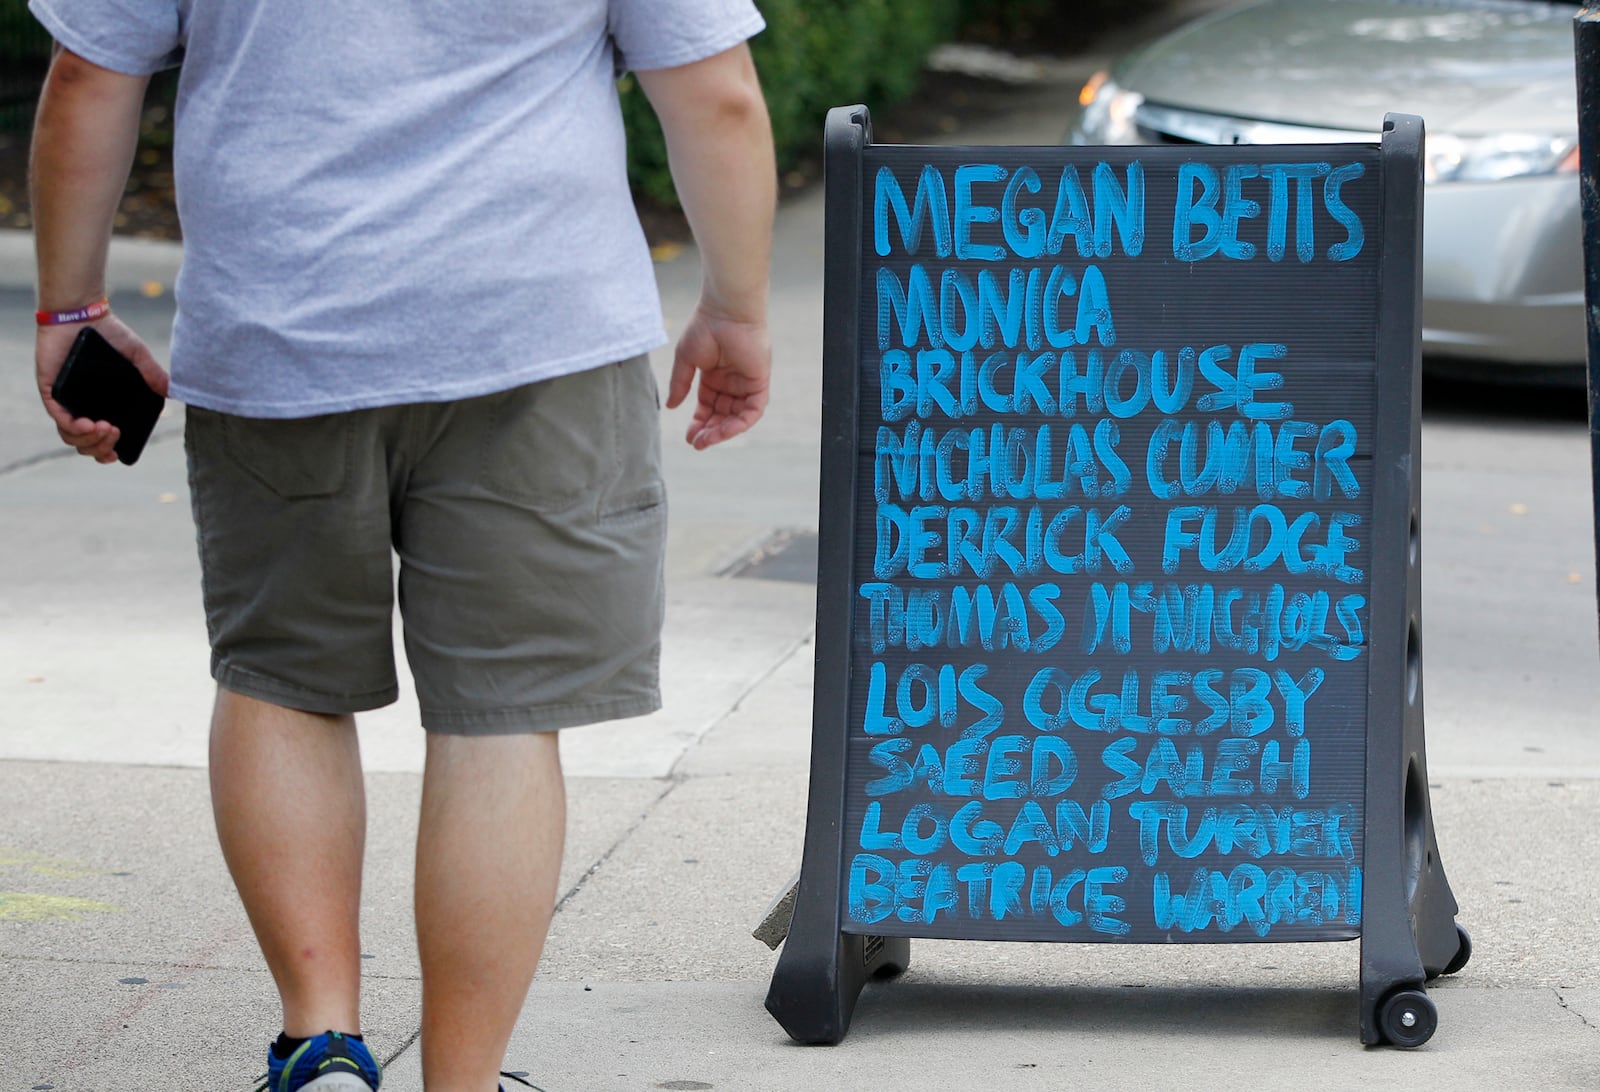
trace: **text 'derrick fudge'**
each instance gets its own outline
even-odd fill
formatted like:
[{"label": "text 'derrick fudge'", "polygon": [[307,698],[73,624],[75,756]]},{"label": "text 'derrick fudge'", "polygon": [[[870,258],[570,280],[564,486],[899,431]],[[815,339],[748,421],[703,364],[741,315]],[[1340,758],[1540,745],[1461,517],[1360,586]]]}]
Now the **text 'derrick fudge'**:
[{"label": "text 'derrick fudge'", "polygon": [[1376,220],[1375,153],[1353,148],[1349,162],[1189,161],[1172,154],[1077,159],[1048,169],[1017,160],[933,165],[908,157],[870,160],[865,182],[850,738],[844,877],[849,927],[865,931],[1070,939],[1313,939],[1359,931],[1376,272],[1366,226]]}]

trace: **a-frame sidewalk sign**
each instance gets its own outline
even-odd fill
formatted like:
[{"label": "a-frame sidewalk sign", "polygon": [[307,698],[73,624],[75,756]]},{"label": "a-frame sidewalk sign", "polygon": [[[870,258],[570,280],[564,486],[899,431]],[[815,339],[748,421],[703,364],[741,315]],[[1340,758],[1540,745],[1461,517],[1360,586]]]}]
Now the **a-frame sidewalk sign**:
[{"label": "a-frame sidewalk sign", "polygon": [[1464,966],[1471,951],[1436,848],[1429,800],[1422,705],[1419,402],[1422,121],[1390,114],[1373,142],[1285,146],[922,147],[873,144],[866,107],[834,108],[826,120],[825,354],[814,726],[801,882],[766,1006],[795,1040],[830,1043],[844,1038],[863,982],[905,969],[912,939],[1151,943],[1360,941],[1360,1040],[1419,1046],[1438,1022],[1424,982]]}]

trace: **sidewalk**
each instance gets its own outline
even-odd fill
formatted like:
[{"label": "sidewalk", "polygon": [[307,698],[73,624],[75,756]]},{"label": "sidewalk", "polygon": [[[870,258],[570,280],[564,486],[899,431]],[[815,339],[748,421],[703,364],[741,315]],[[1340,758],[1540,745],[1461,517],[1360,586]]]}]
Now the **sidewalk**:
[{"label": "sidewalk", "polygon": [[[776,957],[749,934],[800,861],[808,773],[814,596],[803,554],[816,523],[823,198],[818,187],[786,201],[779,219],[772,307],[778,374],[773,410],[756,431],[707,454],[682,444],[683,413],[666,416],[666,466],[673,502],[662,714],[563,733],[571,819],[559,904],[547,951],[506,1061],[548,1092],[635,1090],[1280,1088],[1589,1089],[1600,1087],[1600,974],[1595,967],[1600,745],[1544,768],[1463,747],[1446,730],[1431,737],[1433,809],[1447,869],[1477,950],[1469,968],[1430,987],[1441,1017],[1437,1035],[1419,1051],[1365,1050],[1357,1039],[1357,945],[1048,946],[916,941],[905,977],[865,989],[847,1040],[833,1049],[794,1046],[761,1006]],[[12,362],[0,382],[0,943],[0,1090],[249,1089],[275,1025],[276,998],[213,841],[204,761],[211,692],[177,413],[171,413],[138,467],[98,470],[61,455],[32,398],[25,299],[31,255],[26,238],[0,234],[0,351]],[[409,898],[422,742],[412,696],[362,721],[369,790],[365,1034],[387,1066],[385,1092],[420,1092],[418,980]],[[1098,58],[1085,55],[1042,73],[1034,84],[989,86],[995,107],[942,139],[962,143],[1054,144],[1064,130],[1069,99]],[[119,242],[113,253],[116,302],[162,351],[176,247]],[[700,278],[690,252],[657,267],[669,323],[688,315]],[[1443,543],[1451,513],[1434,508],[1426,540]],[[778,565],[735,576],[741,562],[774,550]]]}]

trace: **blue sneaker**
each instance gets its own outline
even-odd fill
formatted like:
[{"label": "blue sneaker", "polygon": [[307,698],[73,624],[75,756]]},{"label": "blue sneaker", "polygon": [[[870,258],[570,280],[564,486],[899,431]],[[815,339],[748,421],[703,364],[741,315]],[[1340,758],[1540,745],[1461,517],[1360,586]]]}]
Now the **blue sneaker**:
[{"label": "blue sneaker", "polygon": [[304,1041],[288,1058],[280,1058],[269,1048],[267,1075],[255,1092],[377,1092],[381,1077],[380,1068],[363,1042],[338,1032],[330,1031]]}]

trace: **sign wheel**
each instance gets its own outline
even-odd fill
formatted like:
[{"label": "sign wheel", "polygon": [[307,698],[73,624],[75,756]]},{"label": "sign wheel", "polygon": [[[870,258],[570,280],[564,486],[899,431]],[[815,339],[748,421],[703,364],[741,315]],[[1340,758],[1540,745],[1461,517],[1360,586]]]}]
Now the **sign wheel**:
[{"label": "sign wheel", "polygon": [[1438,1020],[1436,1007],[1426,993],[1419,989],[1402,988],[1389,996],[1380,1008],[1379,1023],[1384,1036],[1393,1046],[1408,1049],[1420,1046],[1430,1039],[1437,1027]]}]

